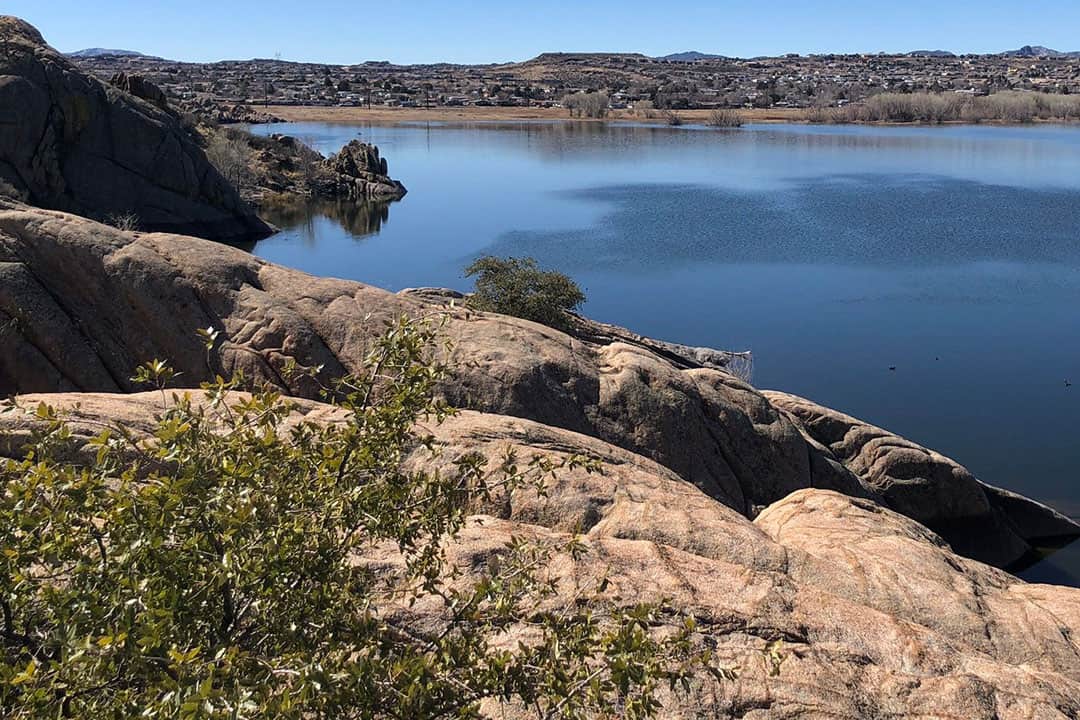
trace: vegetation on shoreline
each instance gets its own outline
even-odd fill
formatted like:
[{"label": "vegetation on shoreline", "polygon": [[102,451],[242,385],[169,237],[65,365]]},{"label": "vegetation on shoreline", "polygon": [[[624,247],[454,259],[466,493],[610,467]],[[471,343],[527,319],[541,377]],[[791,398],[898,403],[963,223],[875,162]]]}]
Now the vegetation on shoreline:
[{"label": "vegetation on shoreline", "polygon": [[[511,108],[489,107],[447,108],[376,108],[371,110],[355,107],[319,107],[279,106],[270,109],[290,122],[365,123],[390,126],[406,123],[434,121],[449,123],[541,121],[569,122],[566,108]],[[853,111],[846,108],[823,107],[808,110],[796,108],[742,108],[738,110],[746,124],[862,122],[868,124],[885,124],[899,121],[879,121],[859,120],[851,115]],[[658,121],[666,124],[663,111],[642,103],[629,110],[612,110],[604,119],[572,118],[574,122],[640,123],[644,121]],[[678,113],[687,125],[707,125],[711,110],[683,110]],[[1071,115],[1067,118],[1050,118],[1054,122],[1080,122],[1080,116]],[[990,120],[961,119],[951,122],[995,122],[1005,124],[1003,120]],[[1049,96],[1070,99],[1078,96]],[[1045,122],[1037,116],[1032,121]]]},{"label": "vegetation on shoreline", "polygon": [[969,123],[996,122],[1023,124],[1039,120],[1080,121],[1080,96],[1010,91],[983,96],[953,93],[883,93],[840,108],[818,108],[806,110],[804,119],[813,123],[924,123],[965,122]]},{"label": "vegetation on shoreline", "polygon": [[603,92],[578,92],[563,98],[562,105],[568,110],[571,117],[582,118],[601,119],[606,117],[610,111],[610,99],[608,94]]},{"label": "vegetation on shoreline", "polygon": [[[563,467],[598,470],[595,461],[575,456],[557,463],[540,455],[519,461],[511,451],[492,467],[476,452],[455,459],[445,471],[403,470],[405,458],[437,452],[433,438],[417,430],[417,422],[438,422],[452,412],[435,395],[443,371],[431,354],[438,337],[433,326],[402,318],[371,348],[364,371],[325,390],[341,416],[321,424],[297,415],[291,402],[268,390],[237,394],[243,379],[207,383],[200,401],[167,389],[175,374],[161,361],[148,362],[135,377],[161,391],[161,411],[147,438],[122,425],[104,425],[88,445],[76,441],[67,415],[45,404],[7,409],[34,418],[37,430],[24,459],[0,462],[0,597],[4,653],[0,661],[0,704],[8,718],[141,717],[188,719],[321,718],[479,718],[482,701],[513,706],[539,718],[652,717],[659,711],[657,692],[682,686],[703,669],[718,680],[728,678],[693,641],[694,621],[663,605],[614,604],[605,583],[580,590],[577,603],[552,607],[556,580],[547,569],[554,554],[580,559],[589,548],[576,536],[555,547],[519,537],[494,553],[485,568],[449,567],[445,542],[463,529],[472,507],[514,489],[539,491]],[[438,623],[415,626],[395,612],[421,603]],[[658,638],[652,631],[660,617],[674,614],[680,630]],[[218,333],[201,331],[209,353]]]},{"label": "vegetation on shoreline", "polygon": [[739,111],[730,109],[717,109],[710,112],[707,122],[710,127],[724,128],[740,128],[743,124],[743,119]]},{"label": "vegetation on shoreline", "polygon": [[476,291],[468,298],[468,304],[477,310],[495,312],[534,321],[559,329],[568,329],[570,322],[568,312],[575,310],[585,301],[585,295],[577,284],[565,274],[540,269],[534,258],[502,258],[487,256],[475,261],[465,269],[466,277],[476,276]]}]

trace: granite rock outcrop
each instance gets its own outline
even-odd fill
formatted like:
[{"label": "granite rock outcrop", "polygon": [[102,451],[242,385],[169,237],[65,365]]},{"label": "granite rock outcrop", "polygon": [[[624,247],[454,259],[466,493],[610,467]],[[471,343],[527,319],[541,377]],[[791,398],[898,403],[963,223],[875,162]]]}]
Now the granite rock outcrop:
[{"label": "granite rock outcrop", "polygon": [[[318,384],[286,376],[289,363],[322,370],[325,382],[359,369],[370,346],[391,319],[403,314],[441,318],[448,346],[440,352],[451,373],[441,392],[457,407],[524,419],[589,436],[656,462],[717,501],[748,518],[794,492],[815,487],[878,503],[927,524],[966,555],[1004,568],[1024,560],[1034,549],[1080,536],[1080,526],[1040,504],[984,485],[955,463],[863,423],[788,396],[762,393],[724,368],[727,356],[658,342],[580,318],[570,334],[517,318],[473,311],[431,291],[394,294],[355,282],[317,277],[268,263],[232,247],[173,235],[123,232],[75,216],[0,203],[0,395],[30,392],[130,392],[138,389],[130,379],[134,367],[152,358],[168,358],[187,384],[239,370],[252,381],[270,383],[295,397],[319,398]],[[196,328],[219,329],[222,339],[208,355],[195,336]]]},{"label": "granite rock outcrop", "polygon": [[6,194],[40,207],[58,209],[101,220],[124,216],[144,230],[178,232],[221,241],[247,241],[268,235],[271,231],[211,164],[178,115],[162,104],[160,93],[133,78],[117,78],[118,88],[86,75],[50,46],[32,26],[14,17],[0,16],[0,185]]},{"label": "granite rock outcrop", "polygon": [[[447,560],[468,579],[514,537],[560,545],[579,531],[588,552],[576,558],[557,552],[547,566],[558,588],[549,604],[576,601],[606,578],[610,602],[624,606],[664,600],[696,619],[695,641],[711,648],[718,664],[738,668],[738,679],[722,684],[694,683],[689,693],[667,698],[661,716],[678,720],[704,717],[775,718],[902,718],[990,720],[1069,719],[1080,715],[1080,589],[1027,584],[1001,571],[955,554],[942,538],[915,521],[870,501],[819,489],[802,489],[771,504],[753,521],[705,494],[659,463],[593,437],[519,418],[466,411],[431,429],[439,459],[420,453],[406,461],[432,468],[473,452],[496,462],[509,447],[523,455],[541,453],[555,460],[574,454],[596,458],[604,465],[603,475],[578,469],[561,471],[543,495],[518,489],[477,507],[463,532],[447,547]],[[128,395],[69,394],[20,397],[19,402],[28,409],[43,401],[70,414],[77,461],[92,462],[96,450],[88,445],[106,422],[120,422],[137,433],[150,432],[162,398],[153,393]],[[39,421],[30,413],[0,413],[0,457],[16,456]],[[426,627],[436,610],[423,602],[386,609],[398,626]],[[292,419],[323,423],[340,421],[341,410],[312,401],[296,400]],[[356,560],[382,569],[401,561],[395,552],[376,550]],[[779,669],[764,661],[764,649],[781,641]],[[500,708],[492,717],[519,717],[512,708]],[[507,637],[526,636],[527,628],[510,627]]]}]

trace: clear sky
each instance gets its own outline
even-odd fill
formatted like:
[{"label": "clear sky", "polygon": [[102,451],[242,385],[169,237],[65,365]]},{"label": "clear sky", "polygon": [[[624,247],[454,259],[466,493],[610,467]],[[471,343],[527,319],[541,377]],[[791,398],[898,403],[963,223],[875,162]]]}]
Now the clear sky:
[{"label": "clear sky", "polygon": [[280,56],[284,59],[349,64],[373,59],[405,63],[441,61],[472,63],[523,60],[545,51],[634,51],[656,56],[690,49],[736,56],[773,55],[789,52],[865,52],[945,49],[960,52],[999,52],[1031,43],[1069,51],[1080,49],[1080,0],[740,0],[592,0],[535,2],[476,0],[74,0],[2,0],[0,13],[19,15],[36,25],[55,48],[67,52],[89,47],[128,49],[175,59],[200,61]]}]

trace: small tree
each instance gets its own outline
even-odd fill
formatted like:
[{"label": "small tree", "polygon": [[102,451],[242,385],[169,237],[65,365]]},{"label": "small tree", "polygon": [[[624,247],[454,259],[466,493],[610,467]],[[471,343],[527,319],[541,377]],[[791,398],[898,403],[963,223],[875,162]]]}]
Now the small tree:
[{"label": "small tree", "polygon": [[207,141],[206,152],[207,158],[222,175],[239,190],[243,190],[244,183],[251,177],[254,154],[250,145],[251,135],[240,130],[212,130]]},{"label": "small tree", "polygon": [[469,297],[468,304],[475,309],[500,313],[530,320],[560,329],[567,329],[569,325],[568,311],[576,310],[585,300],[585,295],[577,284],[565,274],[540,269],[534,258],[500,258],[489,256],[478,259],[465,269],[467,277],[477,276],[475,293]]}]

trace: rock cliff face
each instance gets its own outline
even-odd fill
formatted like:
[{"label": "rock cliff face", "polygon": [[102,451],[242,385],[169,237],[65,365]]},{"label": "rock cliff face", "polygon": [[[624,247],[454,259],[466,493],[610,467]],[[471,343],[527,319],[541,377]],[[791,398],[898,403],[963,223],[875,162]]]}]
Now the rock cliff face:
[{"label": "rock cliff face", "polygon": [[[571,335],[519,319],[449,307],[448,296],[430,292],[393,294],[354,282],[321,278],[273,265],[232,248],[173,235],[124,233],[74,216],[10,205],[0,211],[0,393],[137,390],[128,379],[137,365],[151,358],[168,358],[191,386],[214,372],[242,370],[248,378],[275,383],[294,396],[318,398],[318,387],[283,380],[286,362],[323,367],[327,380],[359,369],[368,346],[382,331],[386,320],[401,314],[446,316],[445,336],[453,344],[444,357],[452,372],[443,394],[458,407],[525,419],[597,439],[653,461],[748,519],[797,490],[819,488],[873,501],[926,524],[971,557],[1004,567],[1023,559],[1033,548],[1080,535],[1080,528],[1048,508],[982,484],[954,462],[859,421],[789,396],[764,394],[722,369],[727,356],[646,340],[623,330],[582,320]],[[208,358],[193,330],[212,326],[227,338]]]},{"label": "rock cliff face", "polygon": [[129,75],[120,71],[110,78],[109,84],[146,101],[162,109],[168,109],[168,101],[166,95],[158,86],[141,76],[137,75]]},{"label": "rock cliff face", "polygon": [[59,209],[98,219],[134,214],[143,229],[186,233],[231,242],[267,236],[271,232],[205,158],[205,154],[183,128],[178,117],[151,97],[142,100],[126,90],[151,90],[131,78],[118,78],[118,88],[85,75],[49,46],[35,29],[17,18],[0,15],[0,185],[10,194],[38,206]]},{"label": "rock cliff face", "polygon": [[[1072,719],[1080,716],[1080,589],[1024,584],[1010,575],[954,554],[943,539],[916,522],[870,501],[819,489],[802,489],[770,504],[752,521],[690,485],[671,469],[638,454],[590,436],[520,418],[466,411],[434,429],[441,462],[450,463],[463,452],[478,452],[496,461],[509,446],[524,456],[538,451],[554,458],[580,453],[603,461],[604,475],[562,471],[543,497],[522,490],[478,508],[468,527],[448,550],[448,561],[464,571],[486,567],[486,560],[514,536],[563,541],[580,526],[590,552],[581,559],[556,554],[549,568],[558,582],[553,604],[570,602],[580,588],[595,587],[601,575],[607,578],[618,601],[629,605],[666,599],[695,617],[702,642],[713,648],[719,663],[740,668],[738,680],[717,687],[706,683],[668,702],[661,717],[679,719],[730,717],[754,719],[861,718],[962,718],[969,720]],[[161,404],[158,394],[116,395],[75,394],[21,397],[28,408],[42,401],[75,411],[74,436],[82,444],[99,434],[101,421],[119,421],[139,432],[149,430]],[[35,425],[32,417],[0,414],[0,456],[16,456]],[[319,403],[300,400],[296,412],[312,421],[333,422],[339,411]],[[782,639],[784,659],[777,675],[771,675],[760,655],[765,644]],[[399,608],[394,622],[423,624],[426,610],[423,605]],[[401,559],[389,553],[361,559],[382,568]],[[517,717],[512,710],[493,717]],[[89,460],[96,450],[84,447]]]}]

